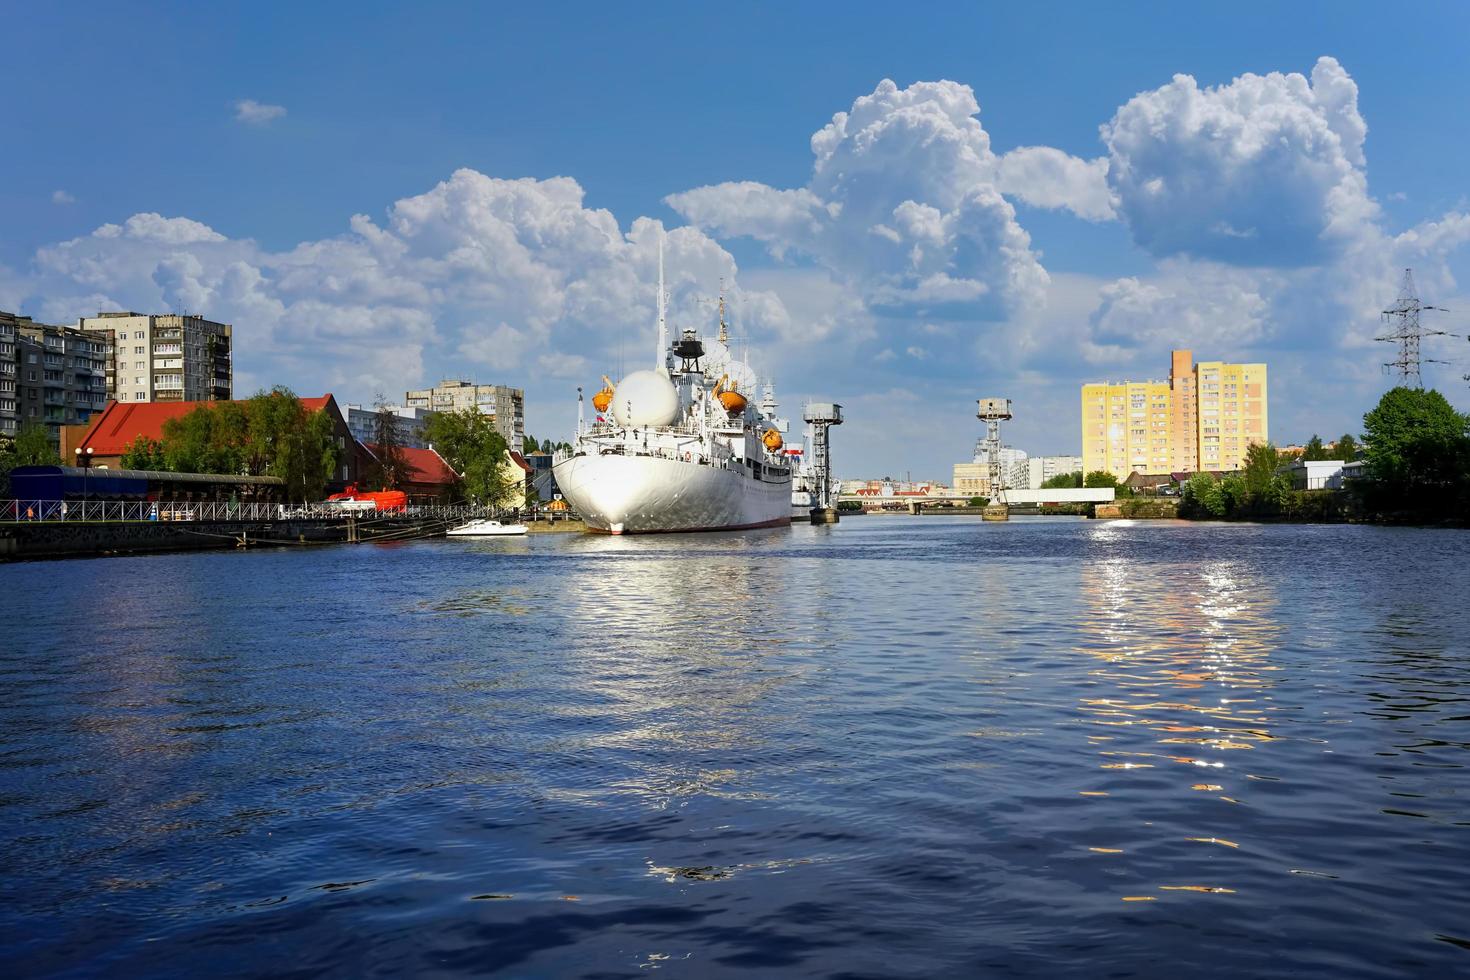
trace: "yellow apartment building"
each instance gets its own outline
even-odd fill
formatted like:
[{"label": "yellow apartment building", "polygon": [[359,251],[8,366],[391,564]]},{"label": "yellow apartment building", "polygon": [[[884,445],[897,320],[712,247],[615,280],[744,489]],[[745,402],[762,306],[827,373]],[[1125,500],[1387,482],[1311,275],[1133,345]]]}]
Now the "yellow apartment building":
[{"label": "yellow apartment building", "polygon": [[1123,481],[1131,473],[1195,472],[1201,470],[1233,470],[1241,468],[1248,445],[1268,440],[1267,369],[1264,363],[1238,364],[1215,361],[1193,363],[1191,350],[1173,350],[1168,381],[1100,383],[1082,385],[1081,408],[1084,471],[1107,470]]}]

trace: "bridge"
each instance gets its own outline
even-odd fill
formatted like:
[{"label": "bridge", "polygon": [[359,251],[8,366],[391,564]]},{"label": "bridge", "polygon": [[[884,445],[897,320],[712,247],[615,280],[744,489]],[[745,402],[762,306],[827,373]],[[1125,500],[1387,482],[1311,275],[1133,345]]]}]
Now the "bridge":
[{"label": "bridge", "polygon": [[[1012,506],[1033,506],[1114,502],[1116,491],[1112,488],[1055,488],[1051,489],[1009,489],[1004,492],[1006,504]],[[910,494],[879,496],[843,493],[839,500],[860,502],[867,509],[906,509],[912,513],[928,505],[949,506],[968,503],[974,495],[953,493],[945,494]]]}]

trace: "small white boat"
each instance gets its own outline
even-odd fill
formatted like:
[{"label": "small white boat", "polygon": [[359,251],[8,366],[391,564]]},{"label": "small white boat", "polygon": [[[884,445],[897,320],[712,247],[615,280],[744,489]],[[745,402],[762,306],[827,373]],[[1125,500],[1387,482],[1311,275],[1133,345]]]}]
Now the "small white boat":
[{"label": "small white boat", "polygon": [[496,520],[486,519],[478,519],[449,530],[445,533],[449,536],[465,536],[470,537],[523,535],[527,533],[527,526],[520,524],[505,525]]}]

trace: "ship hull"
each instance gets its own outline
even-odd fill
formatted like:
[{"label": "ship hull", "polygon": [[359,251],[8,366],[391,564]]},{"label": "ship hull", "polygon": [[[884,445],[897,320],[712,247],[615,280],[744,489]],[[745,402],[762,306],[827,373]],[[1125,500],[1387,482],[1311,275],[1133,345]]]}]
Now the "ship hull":
[{"label": "ship hull", "polygon": [[609,454],[576,456],[556,464],[554,471],[558,488],[590,529],[616,534],[735,530],[788,524],[791,519],[791,482],[764,482],[731,470],[666,458]]}]

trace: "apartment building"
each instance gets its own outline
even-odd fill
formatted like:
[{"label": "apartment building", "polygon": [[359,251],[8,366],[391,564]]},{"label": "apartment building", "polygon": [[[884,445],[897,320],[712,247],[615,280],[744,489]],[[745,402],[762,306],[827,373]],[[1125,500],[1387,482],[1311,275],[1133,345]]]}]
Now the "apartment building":
[{"label": "apartment building", "polygon": [[[411,448],[428,449],[428,444],[424,435],[425,426],[434,413],[429,409],[401,406],[384,406],[397,420],[396,428],[400,445]],[[365,444],[377,442],[377,409],[354,404],[346,404],[346,420],[349,428],[358,442]]]},{"label": "apartment building", "polygon": [[[951,485],[956,492],[966,495],[991,496],[988,455],[983,439],[977,443],[975,455],[972,462],[953,464]],[[1028,454],[1023,450],[1003,445],[999,450],[1002,479],[1006,488],[1026,488],[1028,484],[1029,463]]]},{"label": "apartment building", "polygon": [[1083,457],[1068,455],[1030,457],[1026,462],[1026,482],[1016,484],[1029,489],[1040,489],[1045,482],[1055,477],[1084,471]]},{"label": "apartment building", "polygon": [[1174,350],[1168,381],[1118,382],[1086,384],[1081,387],[1081,408],[1084,470],[1107,470],[1123,481],[1131,473],[1190,472],[1240,469],[1249,445],[1268,441],[1267,367],[1264,363],[1193,362],[1191,350]]},{"label": "apartment building", "polygon": [[512,451],[519,454],[523,451],[524,437],[524,390],[498,385],[481,385],[459,380],[443,380],[434,388],[405,392],[405,403],[407,407],[453,412],[471,409],[489,417]]},{"label": "apartment building", "polygon": [[24,426],[35,422],[47,426],[53,442],[59,444],[60,426],[83,424],[106,404],[105,345],[92,335],[73,328],[36,323],[28,317],[0,312],[0,435],[13,436]]},{"label": "apartment building", "polygon": [[14,437],[20,426],[20,414],[18,392],[20,372],[18,362],[18,324],[23,319],[9,313],[0,312],[0,437]]},{"label": "apartment building", "polygon": [[229,400],[233,397],[232,326],[193,315],[149,315],[130,312],[101,312],[95,317],[83,317],[78,328],[106,338],[109,360],[106,378],[109,397],[121,402],[187,401]]}]

